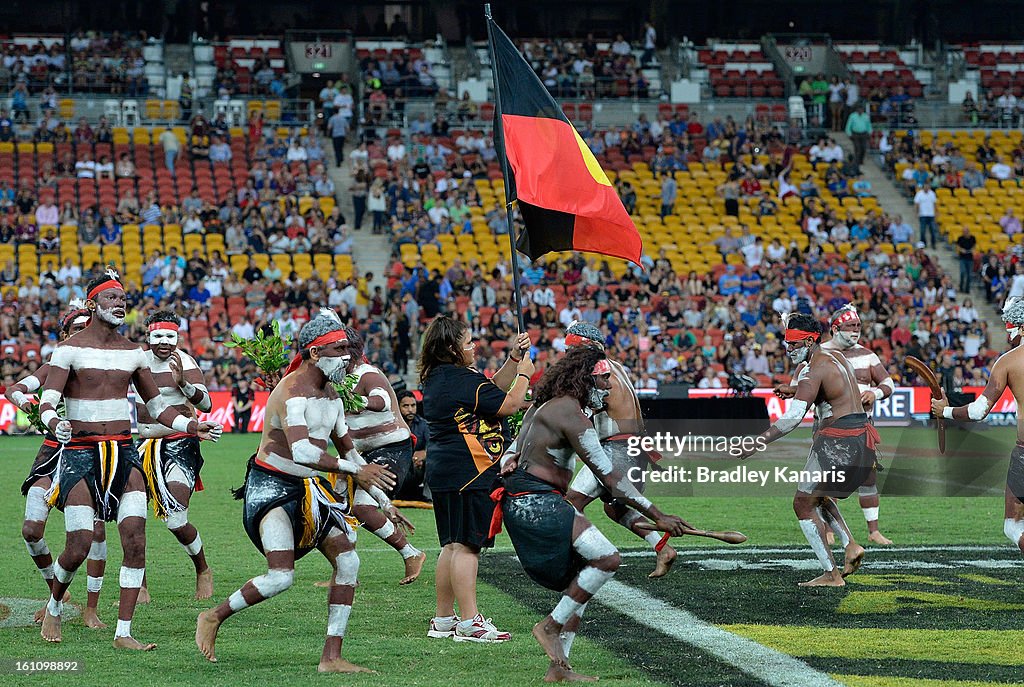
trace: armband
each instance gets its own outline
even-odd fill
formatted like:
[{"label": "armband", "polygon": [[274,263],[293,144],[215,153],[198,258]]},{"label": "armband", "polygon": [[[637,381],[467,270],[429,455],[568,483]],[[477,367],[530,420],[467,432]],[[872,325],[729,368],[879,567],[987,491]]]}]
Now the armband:
[{"label": "armband", "polygon": [[985,418],[991,406],[991,403],[987,397],[983,395],[981,395],[967,406],[968,416],[972,421],[979,421]]},{"label": "armband", "polygon": [[176,432],[194,434],[196,431],[189,431],[192,420],[184,415],[177,415],[172,422],[171,426]]},{"label": "armband", "polygon": [[778,430],[784,434],[789,432],[799,426],[806,414],[808,406],[806,401],[794,399],[790,405],[789,410],[776,421],[775,426]]},{"label": "armband", "polygon": [[873,388],[872,392],[877,400],[879,401],[883,400],[884,396],[884,391],[879,388]]}]

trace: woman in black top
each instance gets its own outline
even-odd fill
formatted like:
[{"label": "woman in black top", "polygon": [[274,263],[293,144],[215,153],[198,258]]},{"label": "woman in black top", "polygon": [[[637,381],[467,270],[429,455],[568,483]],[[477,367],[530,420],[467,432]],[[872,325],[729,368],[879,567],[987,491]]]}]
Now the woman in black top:
[{"label": "woman in black top", "polygon": [[[510,638],[509,633],[499,631],[477,611],[476,581],[480,549],[494,545],[488,531],[494,506],[489,497],[497,477],[497,465],[509,439],[505,419],[521,408],[535,367],[526,353],[530,346],[529,336],[520,333],[506,363],[489,379],[473,368],[475,345],[466,322],[441,315],[432,321],[424,335],[420,360],[420,378],[423,395],[423,411],[429,427],[424,483],[431,489],[441,550],[435,574],[437,608],[427,635],[433,637],[455,637],[457,641],[500,642]],[[461,620],[455,613],[456,602]]]}]

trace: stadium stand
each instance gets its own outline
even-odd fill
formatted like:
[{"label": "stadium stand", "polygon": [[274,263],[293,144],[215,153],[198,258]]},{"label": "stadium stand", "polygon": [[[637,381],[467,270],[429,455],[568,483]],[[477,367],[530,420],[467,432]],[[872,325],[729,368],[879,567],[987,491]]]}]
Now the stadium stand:
[{"label": "stadium stand", "polygon": [[901,56],[897,49],[874,43],[861,43],[839,42],[833,44],[833,48],[842,56],[849,71],[857,77],[859,86],[866,94],[879,88],[890,92],[901,86],[911,98],[921,98],[924,94],[923,85]]},{"label": "stadium stand", "polygon": [[[597,98],[657,98],[666,92],[661,69],[655,54],[647,64],[643,63],[644,50],[639,46],[630,44],[619,34],[614,41],[607,40],[597,41],[592,34],[582,41],[551,39],[528,39],[519,41],[521,51],[551,92],[560,98],[592,99]],[[489,80],[489,56],[485,42],[473,45],[482,80]]]},{"label": "stadium stand", "polygon": [[763,53],[759,43],[714,42],[709,47],[698,50],[698,60],[708,71],[708,83],[715,98],[782,98],[785,91],[783,82],[775,70],[773,63]]}]

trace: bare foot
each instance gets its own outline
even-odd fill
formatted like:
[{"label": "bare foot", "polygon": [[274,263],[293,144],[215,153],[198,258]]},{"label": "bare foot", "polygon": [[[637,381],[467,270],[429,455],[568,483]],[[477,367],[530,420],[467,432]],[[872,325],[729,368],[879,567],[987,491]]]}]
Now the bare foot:
[{"label": "bare foot", "polygon": [[655,569],[649,574],[648,578],[660,578],[666,575],[672,567],[677,557],[676,549],[666,544],[661,551],[657,552],[657,560]]},{"label": "bare foot", "polygon": [[556,627],[553,621],[549,623],[548,617],[535,624],[532,630],[532,634],[544,650],[546,654],[552,662],[569,668],[567,660],[562,647],[560,635],[560,628]]},{"label": "bare foot", "polygon": [[197,627],[195,635],[195,640],[198,647],[205,657],[212,662],[217,662],[215,655],[215,644],[219,628],[221,623],[211,611],[204,611],[197,617]]},{"label": "bare foot", "polygon": [[140,588],[137,600],[137,604],[147,604],[151,602],[151,596],[147,587],[144,586]]},{"label": "bare foot", "polygon": [[422,552],[419,555],[405,559],[405,569],[406,575],[399,583],[399,585],[406,585],[416,580],[420,574],[426,558],[426,554]]},{"label": "bare foot", "polygon": [[[38,625],[43,621],[43,617],[46,613],[46,605],[44,604],[42,608],[41,608],[35,612],[32,617],[32,621],[37,625]],[[71,599],[71,591],[65,591],[65,597],[59,603],[68,603]]]},{"label": "bare foot", "polygon": [[592,682],[599,681],[596,676],[585,675],[574,672],[569,664],[560,664],[552,661],[544,678],[544,682],[572,682],[577,681]]},{"label": "bare foot", "polygon": [[857,571],[862,565],[865,554],[865,549],[856,543],[852,543],[846,547],[845,558],[845,562],[842,576],[845,577]]},{"label": "bare foot", "polygon": [[211,598],[213,591],[213,580],[212,571],[208,568],[197,575],[195,598],[198,600]]},{"label": "bare foot", "polygon": [[894,544],[892,541],[883,535],[877,530],[872,532],[868,536],[868,540],[874,543],[887,546]]},{"label": "bare foot", "polygon": [[139,651],[152,651],[158,646],[153,643],[143,643],[129,636],[127,637],[115,637],[113,644],[115,648]]},{"label": "bare foot", "polygon": [[62,637],[61,618],[50,614],[45,608],[44,610],[44,616],[41,622],[41,635],[46,641],[51,642],[58,643],[62,641]]},{"label": "bare foot", "polygon": [[798,586],[807,587],[827,586],[838,587],[845,586],[845,580],[838,574],[836,570],[825,573],[815,579],[805,582],[798,583]]},{"label": "bare foot", "polygon": [[828,546],[834,545],[835,541],[835,536],[833,531],[829,530],[826,533],[826,542]]},{"label": "bare foot", "polygon": [[354,664],[340,657],[332,660],[321,660],[318,666],[318,672],[351,673],[371,673],[376,674],[376,671],[360,666]]},{"label": "bare foot", "polygon": [[107,627],[107,624],[103,623],[99,618],[96,609],[87,607],[83,611],[83,615],[82,615],[85,626],[94,629],[102,629]]}]

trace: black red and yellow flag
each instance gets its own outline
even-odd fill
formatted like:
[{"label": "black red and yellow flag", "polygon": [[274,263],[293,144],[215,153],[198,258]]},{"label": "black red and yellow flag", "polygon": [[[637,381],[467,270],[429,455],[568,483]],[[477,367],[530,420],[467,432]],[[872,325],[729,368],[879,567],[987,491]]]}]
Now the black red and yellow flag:
[{"label": "black red and yellow flag", "polygon": [[639,265],[643,242],[611,182],[584,141],[506,34],[491,20],[489,24],[492,47],[492,60],[498,104],[495,126],[497,154],[506,156],[512,177],[505,180],[508,199],[517,201],[526,228],[516,241],[519,251],[535,259],[548,252],[569,250],[593,252],[623,258]]}]

